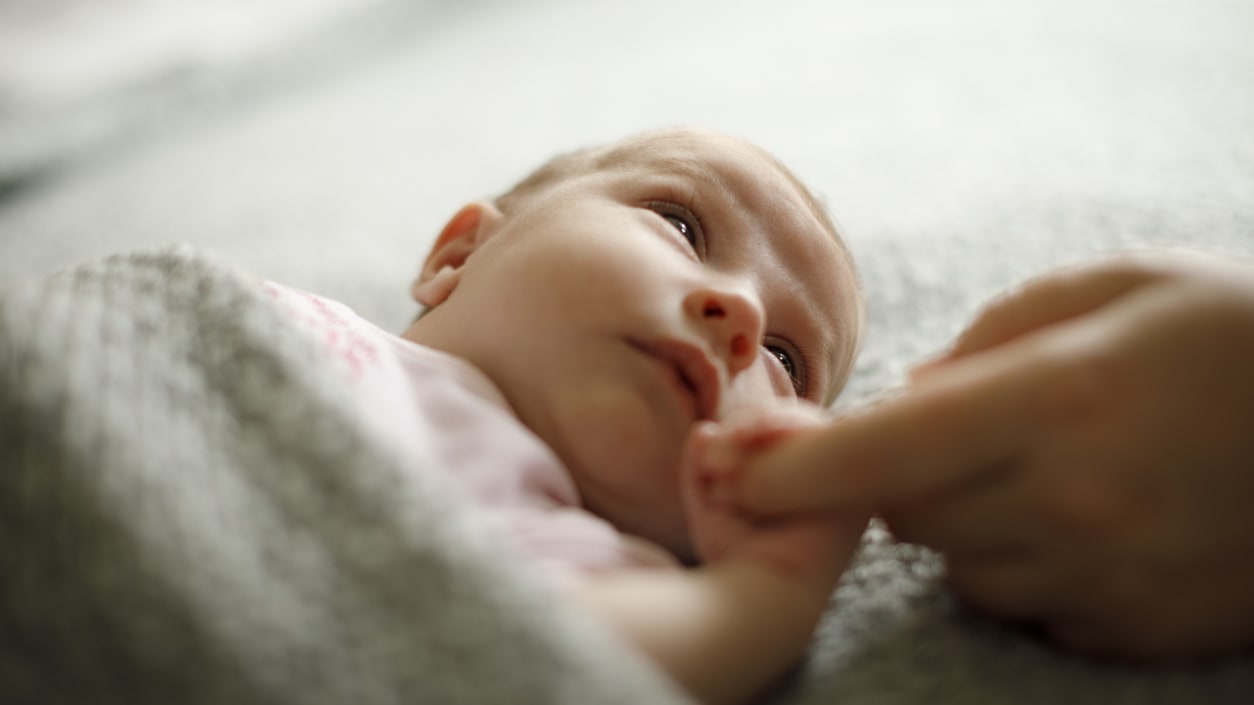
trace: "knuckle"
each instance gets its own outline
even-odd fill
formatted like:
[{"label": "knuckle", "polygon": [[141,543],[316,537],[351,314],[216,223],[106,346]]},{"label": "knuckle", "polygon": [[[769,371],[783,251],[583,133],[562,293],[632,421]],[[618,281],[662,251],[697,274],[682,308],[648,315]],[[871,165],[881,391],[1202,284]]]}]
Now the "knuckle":
[{"label": "knuckle", "polygon": [[978,324],[995,324],[1010,317],[1017,308],[1026,290],[1024,284],[1007,290],[996,295],[987,302],[977,313],[974,321]]},{"label": "knuckle", "polygon": [[1074,544],[1077,553],[1093,558],[1109,553],[1135,537],[1130,535],[1144,527],[1144,517],[1138,515],[1138,502],[1102,462],[1091,459],[1064,461],[1053,467],[1049,473],[1043,473],[1035,495],[1041,521],[1051,533]]},{"label": "knuckle", "polygon": [[1041,484],[1037,496],[1043,516],[1058,531],[1078,539],[1114,541],[1139,523],[1137,513],[1143,511],[1145,498],[1131,492],[1126,480],[1128,450],[1120,442],[1128,437],[1127,428],[1133,420],[1128,407],[1136,402],[1134,390],[1127,389],[1118,361],[1102,350],[1091,348],[1070,354],[1057,362],[1039,400],[1036,419],[1050,429],[1052,446],[1049,457],[1039,460],[1048,471],[1037,474]]},{"label": "knuckle", "polygon": [[1045,517],[1061,535],[1073,537],[1087,542],[1111,540],[1126,524],[1124,503],[1095,472],[1086,472],[1082,469],[1065,481],[1054,482],[1049,493],[1045,495]]},{"label": "knuckle", "polygon": [[977,349],[986,345],[1011,323],[1019,318],[1019,309],[1027,289],[1021,286],[1000,293],[982,305],[956,342],[955,348],[959,350]]},{"label": "knuckle", "polygon": [[1122,397],[1120,364],[1105,351],[1095,346],[1084,346],[1079,349],[1070,345],[1066,348],[1055,351],[1048,357],[1049,377],[1040,394],[1038,412],[1045,422],[1065,427],[1077,424],[1091,424],[1106,418]]},{"label": "knuckle", "polygon": [[1148,248],[1127,251],[1099,262],[1091,268],[1096,275],[1121,279],[1129,283],[1140,283],[1159,279],[1179,273],[1182,263],[1177,253],[1173,254],[1165,250]]}]

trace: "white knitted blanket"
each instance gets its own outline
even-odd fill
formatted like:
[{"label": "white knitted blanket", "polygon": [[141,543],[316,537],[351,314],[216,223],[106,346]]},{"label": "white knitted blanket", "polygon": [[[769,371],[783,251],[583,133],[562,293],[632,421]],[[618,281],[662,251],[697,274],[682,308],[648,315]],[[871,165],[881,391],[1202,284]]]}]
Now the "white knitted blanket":
[{"label": "white knitted blanket", "polygon": [[[683,699],[621,642],[552,598],[522,566],[495,550],[490,536],[440,483],[438,474],[405,474],[381,434],[366,426],[315,343],[276,309],[254,279],[186,249],[119,256],[6,288],[0,299],[0,702],[7,703],[615,703],[682,703]],[[872,527],[856,566],[847,573],[803,667],[767,699],[779,703],[1248,703],[1254,690],[1254,659],[1241,659],[1196,669],[1142,671],[1092,663],[1052,651],[1029,636],[965,615],[941,587],[939,560]]]}]

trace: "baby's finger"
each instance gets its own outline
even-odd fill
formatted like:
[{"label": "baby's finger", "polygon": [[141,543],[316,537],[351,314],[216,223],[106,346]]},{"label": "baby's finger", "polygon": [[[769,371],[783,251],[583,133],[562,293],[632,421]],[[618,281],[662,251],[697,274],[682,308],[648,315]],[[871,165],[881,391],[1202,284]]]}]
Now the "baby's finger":
[{"label": "baby's finger", "polygon": [[870,517],[869,512],[827,512],[794,515],[781,519],[771,528],[758,528],[771,540],[757,546],[757,559],[786,575],[794,577],[807,576],[833,584],[845,570],[856,552]]},{"label": "baby's finger", "polygon": [[701,422],[693,427],[687,438],[682,456],[681,463],[687,486],[699,486],[708,492],[718,484],[730,480],[742,464],[743,458],[739,445],[715,422]]},{"label": "baby's finger", "polygon": [[738,424],[729,429],[724,436],[716,440],[716,443],[725,442],[735,446],[742,454],[761,450],[798,431],[820,427],[831,420],[830,416],[814,407],[795,406],[787,408],[777,413],[758,419],[751,423]]},{"label": "baby's finger", "polygon": [[831,419],[826,412],[813,405],[797,405],[776,407],[771,412],[739,417],[718,422],[703,422],[695,426],[689,434],[687,463],[703,468],[709,474],[725,477],[731,477],[751,454],[758,452],[799,429],[817,427]]}]

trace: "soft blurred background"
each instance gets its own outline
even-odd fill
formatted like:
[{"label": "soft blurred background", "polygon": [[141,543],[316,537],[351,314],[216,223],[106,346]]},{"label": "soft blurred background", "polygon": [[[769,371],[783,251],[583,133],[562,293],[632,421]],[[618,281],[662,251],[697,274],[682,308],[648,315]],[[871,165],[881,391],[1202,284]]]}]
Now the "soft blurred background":
[{"label": "soft blurred background", "polygon": [[386,327],[399,328],[412,314],[406,287],[437,227],[464,201],[497,193],[551,154],[660,125],[701,124],[757,141],[787,162],[826,202],[861,260],[871,303],[871,331],[852,397],[892,385],[908,362],[944,344],[986,296],[1043,267],[1126,245],[1185,242],[1234,252],[1254,251],[1254,7],[1247,0],[882,0],[681,1],[579,2],[572,0],[0,0],[0,281],[121,250],[181,241],[211,250],[255,273],[342,299]]},{"label": "soft blurred background", "polygon": [[[437,229],[464,201],[496,194],[554,153],[664,125],[700,124],[754,140],[781,157],[829,206],[858,259],[869,302],[869,335],[844,404],[891,390],[911,363],[945,345],[988,297],[1033,273],[1124,247],[1170,244],[1254,256],[1254,3],[1249,0],[787,0],[634,0],[630,2],[461,0],[0,0],[0,284],[122,250],[186,242],[265,277],[339,298],[387,328],[400,329],[414,313],[407,287]],[[1254,660],[1194,671],[1125,670],[1058,657],[1032,641],[962,617],[912,547],[888,544],[847,575],[837,609],[819,633],[795,703],[1249,703]]]}]

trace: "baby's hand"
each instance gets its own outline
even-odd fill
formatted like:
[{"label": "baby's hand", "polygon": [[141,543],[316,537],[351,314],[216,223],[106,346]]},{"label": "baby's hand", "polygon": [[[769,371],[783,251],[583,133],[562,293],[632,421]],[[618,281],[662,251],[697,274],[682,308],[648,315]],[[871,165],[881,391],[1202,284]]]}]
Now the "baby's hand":
[{"label": "baby's hand", "polygon": [[797,436],[823,428],[827,419],[817,407],[799,405],[778,408],[749,417],[717,423],[707,422],[694,427],[687,444],[683,473],[684,497],[693,543],[702,562],[713,562],[735,557],[750,557],[792,577],[834,583],[851,559],[869,515],[859,512],[808,512],[768,518],[750,512],[737,504],[735,486],[747,463],[764,451]]}]

